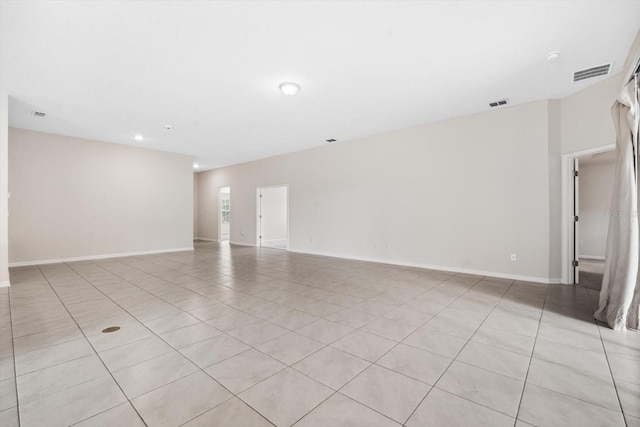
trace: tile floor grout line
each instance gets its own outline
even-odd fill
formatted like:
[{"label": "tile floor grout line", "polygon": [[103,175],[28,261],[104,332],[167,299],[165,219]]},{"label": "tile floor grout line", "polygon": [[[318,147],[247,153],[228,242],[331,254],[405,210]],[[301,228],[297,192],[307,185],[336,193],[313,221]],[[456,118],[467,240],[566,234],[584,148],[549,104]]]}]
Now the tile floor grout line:
[{"label": "tile floor grout line", "polygon": [[[616,395],[625,426],[629,427],[625,411],[618,390],[618,385],[616,379],[613,374],[609,360],[607,349],[600,329],[600,325],[597,319],[593,318],[594,322],[598,331],[598,335],[603,349],[605,358],[611,379],[613,383]],[[595,313],[595,308],[592,300],[588,293],[590,291],[586,290],[591,309]]]},{"label": "tile floor grout line", "polygon": [[542,308],[539,316],[538,323],[529,361],[523,384],[523,387],[520,396],[516,413],[516,419],[515,424],[518,421],[526,387],[530,369],[532,361],[534,357],[538,336],[545,308],[547,302],[547,298],[549,294],[549,285],[547,285],[543,302]]},{"label": "tile floor grout line", "polygon": [[[411,335],[426,324],[431,320],[468,292],[485,278],[487,276],[482,276],[482,278],[475,283],[469,288],[455,298],[431,317],[424,322],[419,327],[406,337],[376,359],[372,364],[397,373],[404,376],[408,378],[412,378],[406,375],[385,367],[383,366],[377,365],[377,362],[393,350],[404,341],[407,337]],[[435,384],[431,386],[430,384],[431,388],[425,395],[414,409],[409,416],[404,422],[400,422],[401,425],[405,425],[420,405],[428,395],[435,386]],[[441,377],[446,372],[462,349],[465,347],[463,346],[456,355],[451,361],[447,367],[435,382],[436,384]],[[422,293],[419,295],[423,295],[431,290],[439,287],[455,276],[455,275],[448,279],[443,281],[437,285]],[[338,392],[354,380],[364,372],[367,368],[357,375],[342,386],[338,391]],[[361,402],[358,402],[377,412],[377,410],[368,406]],[[490,312],[485,316],[485,320],[489,316]],[[422,382],[424,381],[416,380],[423,383],[429,385],[429,384]],[[512,282],[508,289],[512,286],[514,282]],[[447,335],[451,335],[441,332],[439,332]],[[507,291],[505,290],[504,296]],[[471,339],[469,338],[467,342]],[[478,328],[481,326],[480,324]]]},{"label": "tile floor grout line", "polygon": [[11,290],[10,285],[7,291],[8,298],[9,312],[9,325],[11,333],[12,352],[14,377],[13,380],[16,398],[16,410],[18,422],[18,427],[21,425],[20,400],[18,392],[17,379],[16,357],[15,348],[15,339],[13,335],[13,317],[11,301]]},{"label": "tile floor grout line", "polygon": [[[88,283],[104,295],[115,304],[117,305],[123,310],[133,317],[153,334],[155,335],[166,343],[173,349],[178,352],[182,356],[186,358],[189,362],[195,366],[206,375],[217,383],[226,390],[233,396],[228,399],[224,400],[224,401],[219,403],[213,407],[202,413],[197,415],[195,418],[196,418],[224,403],[230,399],[234,397],[238,398],[246,404],[251,407],[249,403],[244,401],[239,395],[240,393],[237,395],[230,390],[228,389],[222,384],[206,372],[204,368],[202,368],[196,364],[190,359],[188,357],[181,353],[179,349],[177,349],[167,342],[160,336],[156,334],[135,316],[123,307],[117,302],[112,299],[109,295],[105,294],[88,280],[74,269],[73,268],[72,266],[68,266],[74,273],[79,275],[79,277],[81,277]],[[167,385],[186,377],[187,376],[192,374],[189,374],[182,377],[172,381],[157,388],[144,393],[143,395],[163,387]],[[150,292],[142,288],[141,288],[118,275],[114,273],[110,273],[115,275],[133,286],[134,286],[148,293],[150,293]],[[244,392],[248,390],[256,385],[281,372],[283,371],[281,370],[277,372],[250,387],[242,391]],[[273,359],[271,356],[263,352],[257,348],[251,345],[252,344],[244,343],[249,346],[253,349]],[[238,339],[228,334],[227,333],[216,328],[213,329],[215,329],[228,336],[232,338],[237,340]],[[252,407],[255,411],[263,417],[266,418],[265,416],[256,409]],[[259,344],[264,344],[273,340],[277,339],[278,337],[275,338],[264,342]],[[185,311],[176,306],[176,308],[181,311],[183,312]],[[199,343],[205,341],[207,339],[194,343],[195,344]],[[202,323],[206,323],[206,321],[201,321],[203,320],[197,319]],[[101,266],[97,265],[95,266],[103,269]],[[211,365],[207,367],[207,368],[216,364],[216,363],[215,363]],[[167,302],[168,304],[173,305],[172,303]],[[134,408],[135,410],[135,406],[131,403],[131,404]],[[237,355],[232,356],[226,359],[228,359]],[[138,413],[138,414],[142,419],[142,416]],[[175,330],[178,330],[183,328],[179,328]],[[285,364],[285,366],[289,367],[291,366],[289,366]],[[128,397],[125,393],[125,397],[127,397],[128,399]],[[218,362],[217,363],[222,362],[222,360]],[[154,297],[156,297],[157,298],[158,297],[154,295]],[[189,314],[190,313],[186,312],[185,313]],[[291,332],[295,332],[290,330],[289,330]],[[249,350],[248,348],[245,352]],[[137,409],[136,408],[136,412],[138,412]],[[214,327],[210,325],[209,324],[212,328]],[[210,338],[214,338],[216,337],[212,337]],[[162,356],[158,356],[156,357],[160,357]],[[120,387],[119,383],[118,386]],[[107,271],[109,270],[104,270]],[[238,310],[241,311],[243,310]],[[187,327],[189,326],[184,326]],[[327,346],[326,344],[325,347]],[[151,360],[153,359],[148,359]]]},{"label": "tile floor grout line", "polygon": [[[120,390],[122,394],[127,400],[127,401],[135,411],[145,425],[147,424],[137,410],[122,388],[106,365],[104,361],[100,356],[98,352],[93,345],[89,340],[84,332],[64,303],[60,298],[57,291],[51,284],[51,283],[47,277],[42,271],[39,264],[36,266],[53,291],[60,300],[63,305],[65,309],[72,318],[74,322],[82,334],[84,338],[93,350],[95,355],[100,361],[109,375]],[[71,269],[66,263],[62,263],[76,273],[75,270]],[[119,404],[107,409],[112,409],[119,405]],[[98,414],[97,413],[92,416],[87,418],[88,419]],[[82,419],[77,422],[83,421]]]},{"label": "tile floor grout line", "polygon": [[[331,270],[332,276],[335,271],[335,277],[343,276],[334,283],[338,283],[342,286],[333,286],[334,280],[327,280],[324,287],[322,284],[322,279],[317,275],[327,268],[327,264],[314,264],[315,260],[323,260],[323,257],[315,257],[289,258],[286,260],[280,260],[280,258],[272,255],[260,255],[256,257],[245,251],[241,255],[234,258],[234,261],[238,261],[239,268],[234,269],[235,266],[228,255],[233,255],[233,253],[229,252],[223,256],[227,256],[227,258],[223,260],[221,252],[210,252],[215,255],[217,253],[220,258],[218,262],[214,262],[214,267],[196,267],[201,260],[206,260],[206,256],[194,257],[180,257],[171,255],[165,258],[170,264],[166,270],[154,270],[153,266],[163,267],[163,257],[157,256],[147,259],[144,257],[131,257],[131,259],[126,262],[117,262],[119,264],[107,265],[101,262],[94,262],[82,263],[88,265],[87,269],[81,268],[75,270],[75,262],[73,267],[65,264],[65,267],[70,269],[73,273],[75,275],[82,280],[82,284],[77,286],[84,286],[85,284],[91,286],[104,296],[107,298],[105,299],[112,302],[117,306],[121,308],[125,313],[130,314],[129,311],[123,309],[122,306],[111,297],[111,291],[105,287],[94,284],[92,280],[94,279],[98,282],[102,281],[107,282],[117,279],[122,281],[123,289],[127,289],[130,285],[132,290],[136,289],[149,295],[153,300],[167,305],[167,307],[172,306],[176,308],[179,313],[184,313],[191,316],[191,312],[181,308],[182,306],[187,307],[192,307],[186,302],[191,298],[179,299],[179,300],[172,296],[172,294],[179,295],[178,289],[182,289],[188,292],[195,297],[199,298],[200,297],[210,299],[211,304],[201,307],[193,308],[193,311],[216,304],[220,304],[224,306],[230,307],[230,309],[237,310],[238,313],[244,313],[267,323],[273,324],[267,319],[256,316],[247,311],[255,307],[258,307],[262,304],[251,304],[251,300],[247,299],[250,304],[247,306],[245,301],[239,301],[239,305],[234,307],[226,304],[225,301],[229,301],[235,297],[243,298],[245,297],[253,297],[265,301],[264,304],[271,303],[280,305],[289,309],[290,310],[295,310],[306,314],[310,314],[303,309],[297,308],[292,306],[279,303],[275,303],[272,299],[263,298],[262,296],[255,296],[261,292],[257,292],[250,292],[253,286],[260,286],[263,290],[262,292],[279,291],[290,295],[294,298],[296,297],[305,298],[309,300],[315,300],[312,304],[316,302],[328,302],[323,299],[318,299],[322,293],[313,293],[314,288],[320,291],[332,292],[336,295],[354,296],[352,295],[341,292],[345,290],[353,293],[355,291],[351,288],[360,288],[366,291],[368,297],[359,302],[372,301],[376,299],[380,299],[380,295],[393,290],[401,290],[406,287],[403,285],[396,285],[393,280],[389,279],[375,280],[375,272],[381,270],[373,269],[364,269],[360,270],[356,273],[349,274],[350,264],[328,264],[332,267],[334,266],[337,268]],[[376,364],[387,354],[396,348],[406,340],[408,336],[410,336],[430,321],[437,315],[444,310],[451,307],[451,305],[457,300],[465,296],[485,278],[483,278],[476,282],[470,287],[463,291],[463,293],[459,295],[449,302],[435,314],[429,313],[430,317],[419,325],[408,335],[395,343],[389,350],[384,353],[373,362],[366,360],[367,366],[363,371],[359,373],[356,377],[369,368],[372,364]],[[236,295],[225,300],[217,300],[215,297],[213,298],[206,294],[202,294],[191,288],[183,286],[191,283],[200,282],[200,281],[204,283],[210,283],[211,286],[216,286],[222,288],[226,288],[236,293]],[[490,315],[495,312],[498,308],[499,301],[508,297],[508,292],[514,287],[515,281],[512,281],[508,288],[503,292],[498,302],[492,306],[491,310],[487,313],[471,335],[471,337],[467,339],[461,349],[460,349],[440,376],[435,382],[437,383],[442,376],[465,348],[472,342],[473,336],[478,333],[478,329],[484,325]],[[540,329],[543,325],[541,321],[544,317],[545,312],[549,312],[550,302],[546,301],[551,293],[549,286],[546,286],[543,306],[539,313],[536,334],[535,338],[533,336],[534,344],[532,350],[529,354],[529,366],[530,368],[533,357],[533,353],[537,344],[538,337]],[[284,363],[285,368],[283,369],[289,368],[315,381],[318,381],[307,375],[303,372],[297,370],[294,365],[305,359],[313,356],[314,354],[323,350],[327,347],[332,347],[335,342],[343,338],[344,337],[340,337],[328,344],[321,342],[322,346],[316,350],[316,351],[306,355],[301,359],[292,363]],[[140,281],[146,277],[159,279],[165,285],[152,288],[150,290],[140,287],[134,283],[139,279],[132,276],[139,274]],[[370,332],[363,329],[371,323],[383,318],[386,319],[386,313],[373,315],[376,316],[370,321],[355,328],[349,325],[345,325],[353,330],[346,335],[348,335],[358,330],[362,330],[362,331],[384,339],[388,339],[387,337],[380,335],[376,332]],[[427,278],[432,271],[430,271],[414,278],[410,273],[406,277],[398,278],[394,281],[398,283],[405,282],[407,283],[406,289],[414,288],[415,283],[419,282],[420,278]],[[263,354],[272,359],[273,357],[254,346],[253,344],[249,344],[246,350],[235,355],[219,360],[215,363],[204,368],[200,368],[200,370],[208,369],[209,367],[227,360],[245,352],[247,352],[251,349],[255,350],[261,354]],[[235,280],[242,285],[238,288],[230,288],[222,284],[212,281],[217,277],[221,277],[223,276],[232,279],[224,283],[228,284]],[[328,397],[313,408],[308,411],[299,419],[296,422],[312,413],[315,409],[336,394],[340,393],[341,388],[331,393]],[[422,291],[420,295],[427,293],[428,291],[439,287],[441,288],[444,283],[457,276],[454,274],[442,280],[436,285]],[[199,323],[203,323],[207,324],[215,329],[218,329],[214,325],[208,322],[216,319],[225,317],[226,315],[218,316],[211,319],[205,320],[198,318]],[[285,334],[295,333],[299,334],[298,330],[303,328],[307,325],[303,325],[296,329],[285,328],[278,324],[274,324],[286,330]],[[417,409],[428,395],[435,388],[439,388],[433,385],[429,392],[423,398],[416,408],[405,422],[409,421]],[[523,382],[523,391],[520,397],[520,401],[518,407],[518,412],[516,415],[516,423],[524,393],[524,386],[528,377],[529,370]],[[166,289],[165,296],[170,299],[165,300],[164,297],[159,296],[154,292],[161,289]],[[347,396],[345,397],[348,399],[357,402],[362,405],[385,417],[390,419],[389,417]],[[391,304],[392,308],[391,312],[406,304],[406,301],[398,306],[394,297],[394,304]],[[420,382],[422,381],[389,368],[385,368],[393,372],[397,373],[398,375],[402,375]],[[296,268],[295,271],[291,269],[295,261],[297,261],[301,259],[301,268]],[[343,306],[335,313],[338,313],[349,309],[351,310],[354,304],[352,304],[347,306]],[[193,277],[193,281],[186,281],[186,282],[178,277],[180,275],[190,276]],[[147,329],[149,329],[143,321],[139,320],[136,316],[130,315],[136,322],[141,324]],[[316,321],[323,319],[326,321],[332,321],[326,318],[332,316],[326,313],[318,318]],[[276,337],[261,343],[255,345],[255,346],[259,346],[279,339],[281,337]],[[252,276],[259,276],[272,279],[271,280],[261,279],[257,281],[252,280]],[[58,294],[56,291],[56,293],[58,300],[66,309],[67,305]],[[306,280],[298,279],[295,277],[303,277],[310,274],[313,280]],[[196,364],[194,362],[172,346],[168,345],[173,349],[189,360],[192,364]],[[501,375],[503,374],[469,364],[471,366],[490,372]],[[220,329],[220,333],[237,340],[237,338]],[[456,335],[451,335],[447,332],[442,332],[434,329],[434,332],[450,336],[457,337]],[[226,400],[211,408],[206,411],[203,414],[216,408],[229,400]],[[469,400],[455,394],[451,393],[453,395],[469,401],[480,406],[485,406]],[[431,352],[431,351],[411,346],[413,348],[417,348],[417,349],[441,356],[440,354]],[[212,339],[216,337],[210,337],[192,344],[195,345],[203,342],[208,339]],[[611,374],[611,366],[607,354],[605,353],[607,363],[609,364],[609,370]],[[154,335],[161,340],[164,341],[160,336],[151,330],[152,337]],[[117,288],[113,288],[113,295],[115,296],[119,295]],[[600,340],[603,346],[603,336],[600,330],[599,331]],[[151,270],[151,272],[139,269],[137,264],[146,269]],[[496,331],[507,332],[500,329],[491,328],[488,326],[486,327]],[[359,356],[350,354],[351,353],[345,352],[350,355],[363,361]],[[120,272],[114,273],[110,268],[114,269],[119,268]],[[84,339],[88,341],[88,339],[82,328],[80,328],[85,338]],[[371,286],[367,285],[366,280],[373,281]],[[283,285],[283,281],[293,285],[290,287],[286,287],[290,285]],[[261,266],[266,264],[268,265],[268,269],[261,268]],[[393,274],[391,267],[385,270]],[[174,283],[173,280],[179,280],[183,283]],[[261,417],[267,419],[258,411],[256,411]],[[412,270],[407,267],[406,272],[412,272]],[[98,270],[104,271],[104,275],[100,274]],[[47,279],[49,286],[55,290],[51,284]],[[202,414],[198,414],[193,419],[200,417]],[[88,301],[79,301],[79,305]],[[308,337],[305,337],[315,342],[315,339]],[[176,292],[174,292],[169,288],[173,287]],[[160,316],[153,319],[164,317],[169,317],[167,316]],[[69,294],[64,298],[69,300]],[[74,301],[76,300],[72,296],[70,300]],[[552,360],[549,361],[552,363],[559,363]],[[328,296],[324,298],[331,298],[332,294]],[[237,397],[238,395],[231,393],[231,395]],[[513,351],[508,349],[503,350],[511,352]],[[566,330],[574,332],[571,328]],[[98,352],[91,346],[95,353]],[[565,307],[562,303],[559,307]],[[15,370],[15,358],[14,360],[14,372]],[[129,277],[129,279],[125,279],[122,277]],[[70,314],[68,308],[66,313]],[[131,343],[121,344],[123,346]],[[492,407],[488,409],[495,411]],[[211,268],[215,268],[217,270],[211,270]],[[74,287],[69,286],[69,290]],[[109,292],[109,296],[104,292]],[[589,301],[593,306],[593,301]],[[516,352],[512,352],[517,354],[523,354]],[[274,373],[269,378],[278,373]],[[465,362],[461,362],[459,363],[468,364]],[[224,271],[226,273],[221,273],[220,271]],[[113,277],[115,279],[110,279],[109,277]],[[268,283],[267,285],[263,285],[263,283]],[[274,285],[269,285],[270,283],[274,283]],[[206,289],[204,287],[197,289]],[[179,304],[183,302],[184,300],[185,304]],[[72,315],[72,318],[75,322],[75,319]],[[76,321],[76,324],[79,328],[79,325]],[[247,389],[247,390],[254,386],[253,385]],[[206,255],[210,255],[210,253],[206,253]],[[239,394],[246,390],[242,390]],[[366,268],[366,263],[363,264]],[[198,303],[192,306],[195,307]],[[60,285],[58,282],[57,287]],[[149,312],[144,315],[150,314]],[[576,398],[572,399],[581,400]],[[295,292],[297,293],[292,293],[291,291]],[[242,308],[236,308],[238,307],[244,307]],[[336,322],[342,325],[340,322]],[[490,293],[493,294],[492,290]],[[138,340],[133,342],[138,342]]]},{"label": "tile floor grout line", "polygon": [[[496,304],[494,304],[481,323],[477,327],[472,335],[467,339],[465,343],[451,360],[447,366],[435,381],[432,387],[408,417],[403,424],[404,426],[408,422],[431,392],[435,388],[443,391],[473,403],[503,414],[509,416],[509,415],[490,407],[473,401],[464,397],[440,388],[436,385],[455,361],[477,332],[507,293],[514,285],[517,282],[514,280],[504,291],[502,295]],[[441,311],[445,309],[451,304],[468,292],[488,276],[484,276],[480,281],[476,283],[470,288],[444,308]],[[469,365],[476,367],[475,365]]]},{"label": "tile floor grout line", "polygon": [[[225,387],[214,378],[207,374],[205,370],[199,366],[190,359],[183,354],[177,349],[172,345],[169,343],[159,335],[154,332],[134,315],[127,310],[123,307],[117,302],[112,299],[112,298],[105,294],[99,289],[89,281],[86,281],[97,290],[102,293],[110,300],[128,314],[130,315],[137,320],[139,324],[140,324],[150,332],[168,345],[175,351],[180,354],[180,355],[186,359],[200,371],[202,372],[210,378],[214,380],[217,384],[224,388],[226,391],[235,396],[232,392]],[[145,393],[143,395],[155,390],[156,390],[180,379],[184,378],[189,375],[191,375],[192,374],[188,374],[161,386]],[[105,367],[109,372],[118,385],[121,389],[127,398],[128,400],[128,396],[126,395],[113,375],[106,365],[105,366]],[[77,274],[85,280],[87,280],[82,276],[75,270],[70,266],[67,266],[76,274]],[[140,417],[144,422],[144,420],[140,414],[139,414],[137,409],[133,403],[129,400],[131,404],[134,408]],[[129,283],[134,286],[138,287],[138,286],[134,284],[127,281],[127,283]],[[225,333],[215,328],[213,329],[215,329],[223,334]],[[95,265],[99,268],[104,269],[97,265]],[[200,321],[201,323],[205,323],[206,322]],[[199,342],[205,341],[207,339],[200,341]],[[148,359],[151,360],[156,358],[151,358],[153,359]],[[135,398],[140,397],[139,395]],[[92,347],[94,346],[90,343]],[[213,328],[212,326],[208,325],[209,326]],[[96,350],[96,354],[98,353]],[[227,398],[225,401],[228,400]],[[180,310],[179,307],[178,310]],[[100,357],[99,354],[98,357]],[[209,337],[212,338],[214,337]],[[136,340],[139,341],[141,340]],[[160,357],[162,356],[157,356]],[[214,408],[209,408],[212,409]]]}]

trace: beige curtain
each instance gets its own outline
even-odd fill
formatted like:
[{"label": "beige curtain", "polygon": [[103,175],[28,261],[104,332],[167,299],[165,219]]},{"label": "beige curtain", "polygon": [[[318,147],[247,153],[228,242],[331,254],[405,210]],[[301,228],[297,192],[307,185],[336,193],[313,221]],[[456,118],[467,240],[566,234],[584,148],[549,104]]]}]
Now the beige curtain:
[{"label": "beige curtain", "polygon": [[600,295],[599,308],[595,314],[595,318],[607,323],[614,330],[638,329],[640,322],[639,312],[640,302],[640,277],[639,273],[640,257],[640,240],[638,210],[638,141],[640,117],[638,94],[639,93],[637,76],[624,86],[612,110],[617,135],[616,146],[616,163],[613,194],[609,219],[609,228],[607,241],[605,271]]}]

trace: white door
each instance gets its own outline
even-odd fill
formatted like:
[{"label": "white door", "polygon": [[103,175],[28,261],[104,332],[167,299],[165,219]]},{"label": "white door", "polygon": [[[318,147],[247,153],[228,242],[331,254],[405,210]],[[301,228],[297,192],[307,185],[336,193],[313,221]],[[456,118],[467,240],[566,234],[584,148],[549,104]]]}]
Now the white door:
[{"label": "white door", "polygon": [[273,186],[271,187],[263,187],[258,189],[258,234],[259,246],[283,249],[288,249],[288,186]]}]

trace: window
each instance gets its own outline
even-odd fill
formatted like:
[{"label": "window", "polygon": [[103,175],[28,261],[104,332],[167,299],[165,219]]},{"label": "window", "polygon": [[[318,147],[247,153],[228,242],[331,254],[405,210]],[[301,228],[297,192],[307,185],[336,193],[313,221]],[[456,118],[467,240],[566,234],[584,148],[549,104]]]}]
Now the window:
[{"label": "window", "polygon": [[230,201],[231,200],[227,199],[226,200],[222,200],[222,211],[221,209],[222,215],[222,223],[227,225],[230,221],[229,222],[230,216]]}]

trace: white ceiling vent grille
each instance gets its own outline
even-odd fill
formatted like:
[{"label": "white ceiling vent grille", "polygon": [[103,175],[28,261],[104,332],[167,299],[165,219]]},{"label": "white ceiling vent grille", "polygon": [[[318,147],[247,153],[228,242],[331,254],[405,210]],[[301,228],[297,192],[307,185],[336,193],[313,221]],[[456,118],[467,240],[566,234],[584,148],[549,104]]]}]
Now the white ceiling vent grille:
[{"label": "white ceiling vent grille", "polygon": [[597,66],[582,70],[574,72],[573,81],[575,82],[599,76],[608,75],[612,67],[613,63],[610,63],[598,66]]},{"label": "white ceiling vent grille", "polygon": [[504,98],[506,99],[503,99],[492,102],[489,103],[489,106],[493,108],[494,107],[502,106],[508,104],[508,99]]}]

